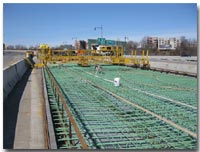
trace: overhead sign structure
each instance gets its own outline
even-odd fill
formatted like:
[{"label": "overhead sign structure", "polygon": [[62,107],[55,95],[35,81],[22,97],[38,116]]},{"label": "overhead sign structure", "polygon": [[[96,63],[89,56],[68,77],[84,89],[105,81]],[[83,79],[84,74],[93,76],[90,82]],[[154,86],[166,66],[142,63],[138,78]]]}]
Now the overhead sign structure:
[{"label": "overhead sign structure", "polygon": [[116,43],[112,40],[107,40],[107,44],[110,45],[114,45]]},{"label": "overhead sign structure", "polygon": [[97,41],[99,45],[105,45],[106,43],[106,39],[104,38],[98,38]]}]

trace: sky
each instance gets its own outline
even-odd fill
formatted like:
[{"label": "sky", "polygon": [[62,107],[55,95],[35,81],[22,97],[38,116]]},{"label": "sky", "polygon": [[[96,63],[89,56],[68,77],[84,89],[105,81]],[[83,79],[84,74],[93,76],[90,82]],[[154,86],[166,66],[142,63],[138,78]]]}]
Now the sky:
[{"label": "sky", "polygon": [[175,4],[152,4],[135,4],[131,3],[127,4],[120,3],[116,4],[71,4],[67,3],[59,4],[25,4],[3,3],[3,42],[7,44],[13,44],[11,45],[21,44],[29,46],[42,43],[46,43],[52,46],[62,44],[73,44],[75,39],[82,40],[86,40],[92,38],[96,39],[101,37],[101,29],[94,30],[95,27],[100,27],[102,24],[103,30],[103,37],[107,39],[118,40],[124,40],[125,36],[128,37],[128,40],[139,41],[145,36],[173,37],[186,36],[186,38],[197,39],[197,6],[195,3]]}]

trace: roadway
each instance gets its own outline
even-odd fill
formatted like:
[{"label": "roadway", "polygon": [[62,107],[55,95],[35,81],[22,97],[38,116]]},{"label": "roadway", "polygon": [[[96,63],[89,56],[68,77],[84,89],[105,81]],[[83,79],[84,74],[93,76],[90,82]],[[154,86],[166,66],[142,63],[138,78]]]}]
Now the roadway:
[{"label": "roadway", "polygon": [[29,51],[27,50],[4,50],[3,57],[3,68],[5,68],[11,65],[12,64],[17,63],[15,62],[19,62],[18,61],[23,59],[26,51]]}]

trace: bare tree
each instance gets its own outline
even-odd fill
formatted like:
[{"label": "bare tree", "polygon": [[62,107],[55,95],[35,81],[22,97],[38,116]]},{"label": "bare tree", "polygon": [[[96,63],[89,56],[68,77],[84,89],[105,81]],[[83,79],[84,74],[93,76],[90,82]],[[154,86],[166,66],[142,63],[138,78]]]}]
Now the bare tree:
[{"label": "bare tree", "polygon": [[16,46],[15,44],[15,49],[18,50],[27,50],[27,47],[23,45],[19,44],[17,44]]},{"label": "bare tree", "polygon": [[197,56],[197,40],[195,39],[185,39],[185,38],[181,40],[181,44],[176,50],[179,54],[181,56]]},{"label": "bare tree", "polygon": [[131,54],[131,51],[136,49],[138,45],[138,43],[133,41],[128,41],[126,44],[126,52],[127,54]]},{"label": "bare tree", "polygon": [[7,50],[14,50],[16,48],[12,45],[8,45],[7,48]]},{"label": "bare tree", "polygon": [[141,48],[145,49],[148,48],[147,39],[147,37],[145,37],[141,40],[140,44],[141,42]]}]

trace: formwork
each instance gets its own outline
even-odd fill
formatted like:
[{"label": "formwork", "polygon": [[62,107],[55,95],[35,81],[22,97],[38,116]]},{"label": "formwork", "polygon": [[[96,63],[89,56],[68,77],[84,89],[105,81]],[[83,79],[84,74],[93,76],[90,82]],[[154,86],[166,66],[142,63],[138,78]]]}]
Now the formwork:
[{"label": "formwork", "polygon": [[[98,73],[95,71],[93,66],[87,67],[81,67],[71,64],[64,64],[56,65],[48,65],[49,71],[57,83],[66,104],[87,146],[87,148],[94,149],[197,149],[197,79],[189,77],[143,70],[122,66],[103,66],[102,72]],[[66,113],[62,111],[63,106],[57,102],[58,98],[53,88],[46,68],[45,73],[46,83],[56,136],[58,148],[82,148],[74,129],[70,127],[69,119]],[[117,77],[120,77],[120,86],[115,88],[113,79]]]}]

